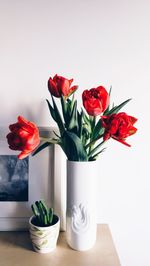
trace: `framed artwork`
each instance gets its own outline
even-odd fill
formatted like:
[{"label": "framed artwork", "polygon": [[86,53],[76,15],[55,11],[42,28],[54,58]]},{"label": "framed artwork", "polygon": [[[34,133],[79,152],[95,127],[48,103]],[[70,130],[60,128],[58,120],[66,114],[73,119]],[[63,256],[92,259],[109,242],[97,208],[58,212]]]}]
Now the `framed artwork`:
[{"label": "framed artwork", "polygon": [[[53,206],[56,213],[60,216],[61,224],[61,230],[65,231],[66,223],[66,162],[65,164],[66,159],[61,150],[58,146],[51,145],[50,147],[43,150],[35,156],[30,156],[22,160],[18,160],[17,156],[17,152],[10,150],[6,140],[6,135],[9,130],[1,126],[0,131],[0,211],[0,231],[25,230],[28,228],[28,222],[29,218],[32,214],[31,209],[31,205],[35,200],[44,199],[49,206]],[[39,127],[40,135],[45,136],[52,136],[54,128]]]},{"label": "framed artwork", "polygon": [[29,159],[27,158],[20,160],[19,161],[16,155],[0,155],[0,202],[10,202],[8,201],[17,202],[24,202],[28,201],[28,191],[29,163]]}]

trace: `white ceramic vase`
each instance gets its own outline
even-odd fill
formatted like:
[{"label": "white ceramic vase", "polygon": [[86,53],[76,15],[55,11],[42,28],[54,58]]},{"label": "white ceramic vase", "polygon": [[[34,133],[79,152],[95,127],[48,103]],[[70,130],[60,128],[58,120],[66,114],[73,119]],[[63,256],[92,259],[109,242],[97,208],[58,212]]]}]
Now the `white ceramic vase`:
[{"label": "white ceramic vase", "polygon": [[96,221],[96,200],[97,166],[98,166],[97,161],[81,162],[67,161],[67,225],[66,230],[67,242],[71,248],[76,250],[81,251],[87,250],[93,247],[96,241],[97,226]]},{"label": "white ceramic vase", "polygon": [[39,253],[48,253],[52,251],[56,248],[57,240],[59,235],[60,225],[60,220],[58,216],[54,215],[54,224],[50,226],[41,227],[34,224],[34,216],[32,216],[29,220],[29,226],[30,236],[34,250]]}]

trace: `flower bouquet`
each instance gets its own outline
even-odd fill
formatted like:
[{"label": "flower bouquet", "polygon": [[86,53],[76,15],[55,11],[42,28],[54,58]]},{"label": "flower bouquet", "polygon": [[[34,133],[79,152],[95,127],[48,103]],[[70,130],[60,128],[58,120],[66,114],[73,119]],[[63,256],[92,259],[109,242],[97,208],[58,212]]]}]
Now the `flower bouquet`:
[{"label": "flower bouquet", "polygon": [[[48,84],[48,88],[51,98],[51,103],[47,98],[47,102],[51,117],[57,124],[59,130],[59,134],[55,132],[55,137],[51,138],[41,138],[41,144],[38,128],[33,122],[28,121],[20,115],[18,118],[18,122],[9,126],[10,132],[7,136],[7,138],[10,149],[21,151],[17,158],[22,159],[28,156],[32,151],[35,154],[52,144],[59,144],[70,161],[92,161],[96,160],[99,154],[103,152],[106,148],[102,148],[106,141],[111,138],[125,145],[131,147],[126,141],[126,138],[134,134],[138,130],[133,126],[137,120],[135,117],[128,115],[124,112],[119,112],[121,108],[125,106],[131,99],[125,101],[118,105],[112,106],[110,104],[111,88],[109,92],[102,86],[83,91],[82,98],[84,109],[78,110],[77,105],[77,101],[75,98],[75,93],[78,87],[77,85],[72,86],[73,79],[69,79],[56,75],[53,78],[49,77]],[[61,105],[61,110],[60,112],[55,98],[59,98]]]},{"label": "flower bouquet", "polygon": [[[46,99],[51,116],[58,126],[59,132],[54,132],[54,137],[50,138],[40,138],[38,128],[34,123],[27,120],[20,116],[18,118],[18,122],[9,126],[10,132],[7,136],[8,144],[11,149],[20,151],[18,158],[22,159],[28,156],[32,151],[34,155],[42,150],[52,144],[58,144],[62,149],[66,155],[67,159],[67,212],[67,242],[74,250],[86,250],[91,248],[94,244],[96,240],[96,197],[96,176],[97,156],[105,150],[104,144],[110,139],[115,140],[129,147],[131,146],[126,142],[126,138],[136,133],[137,129],[133,126],[137,120],[135,117],[128,115],[124,112],[120,112],[121,108],[125,106],[130,100],[130,98],[118,105],[110,105],[111,88],[109,92],[102,86],[95,87],[88,90],[84,90],[82,95],[83,107],[79,110],[77,106],[77,101],[75,98],[75,93],[78,87],[77,85],[72,86],[73,79],[68,79],[61,76],[55,75],[54,78],[49,77],[48,84],[48,89],[50,93],[50,100]],[[58,107],[58,100],[61,104],[61,111]]]}]

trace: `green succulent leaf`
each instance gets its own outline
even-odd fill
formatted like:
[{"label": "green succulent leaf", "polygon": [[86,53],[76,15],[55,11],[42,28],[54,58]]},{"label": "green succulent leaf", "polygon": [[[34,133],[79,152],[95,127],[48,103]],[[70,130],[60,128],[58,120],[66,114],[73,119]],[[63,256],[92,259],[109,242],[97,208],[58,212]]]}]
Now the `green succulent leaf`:
[{"label": "green succulent leaf", "polygon": [[38,210],[35,204],[32,204],[31,207],[32,210],[34,215],[36,216],[40,215],[39,214]]},{"label": "green succulent leaf", "polygon": [[43,210],[43,212],[46,213],[44,214],[48,216],[49,212],[49,211],[44,201],[42,200],[40,200],[40,204]]},{"label": "green succulent leaf", "polygon": [[43,210],[39,201],[36,201],[35,204],[39,213],[39,217],[38,215],[40,223],[42,226],[43,224],[44,214]]},{"label": "green succulent leaf", "polygon": [[51,209],[48,208],[43,200],[38,200],[40,201],[36,201],[33,205],[32,203],[31,208],[35,217],[36,217],[36,224],[39,226],[47,226],[52,224],[53,220],[53,211],[52,207]]},{"label": "green succulent leaf", "polygon": [[43,220],[44,225],[48,225],[48,222],[47,215],[44,215],[44,220],[43,218],[44,222]]},{"label": "green succulent leaf", "polygon": [[49,218],[50,224],[51,224],[53,220],[53,216],[54,212],[53,208],[50,208],[49,211]]}]

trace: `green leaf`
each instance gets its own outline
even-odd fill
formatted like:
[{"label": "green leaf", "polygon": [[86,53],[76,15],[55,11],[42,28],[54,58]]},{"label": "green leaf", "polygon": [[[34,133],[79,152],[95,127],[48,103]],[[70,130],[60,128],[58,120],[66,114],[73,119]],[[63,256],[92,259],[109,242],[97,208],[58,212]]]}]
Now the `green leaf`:
[{"label": "green leaf", "polygon": [[92,161],[97,159],[98,155],[106,150],[106,148],[103,148],[103,149],[99,151],[99,152],[95,154],[91,157],[90,156],[89,161]]},{"label": "green leaf", "polygon": [[74,96],[73,94],[71,101],[70,102],[71,112],[72,112],[75,100],[74,101]]},{"label": "green leaf", "polygon": [[109,98],[111,96],[112,88],[112,86],[110,86],[109,94]]},{"label": "green leaf", "polygon": [[96,121],[96,117],[94,116],[89,116],[90,125],[91,127],[91,132],[95,126]]},{"label": "green leaf", "polygon": [[82,132],[82,142],[84,147],[90,139],[90,134],[91,134],[88,129],[88,128],[85,127],[85,125],[83,125]]},{"label": "green leaf", "polygon": [[92,140],[97,139],[97,137],[103,134],[104,132],[104,127],[103,129],[102,125],[100,118],[96,125],[93,131],[92,136]]},{"label": "green leaf", "polygon": [[58,137],[60,140],[60,136],[54,131],[53,130],[54,135]]},{"label": "green leaf", "polygon": [[44,212],[46,213],[44,214],[48,214],[49,211],[44,201],[42,200],[40,200],[40,203],[42,207]]},{"label": "green leaf", "polygon": [[68,99],[67,97],[67,105],[68,109],[67,107],[68,111],[67,109],[69,118],[71,114],[73,109],[74,103],[74,96],[73,94],[72,99]]},{"label": "green leaf", "polygon": [[109,111],[107,112],[105,111],[103,115],[109,115],[118,113],[122,107],[126,105],[131,99],[129,99],[123,102],[119,105],[114,107]]},{"label": "green leaf", "polygon": [[54,212],[53,208],[50,208],[49,211],[49,217],[50,225],[53,221],[53,216]]},{"label": "green leaf", "polygon": [[91,157],[95,154],[98,150],[106,141],[102,141],[101,143],[97,145],[94,149],[91,150],[88,157],[90,158]]},{"label": "green leaf", "polygon": [[59,128],[60,133],[62,136],[65,130],[65,127],[61,117],[60,113],[54,100],[53,95],[52,97],[53,105],[55,113],[56,121]]},{"label": "green leaf", "polygon": [[45,142],[49,142],[50,144],[54,143],[52,144],[56,144],[60,141],[58,139],[54,138],[49,138],[45,137],[47,138],[43,137],[40,137],[40,140]]},{"label": "green leaf", "polygon": [[68,116],[68,107],[67,109],[68,105],[68,104],[65,100],[63,96],[61,96],[61,103],[63,115],[65,123],[67,124],[68,122],[69,117]]},{"label": "green leaf", "polygon": [[77,101],[75,101],[73,107],[72,111],[71,116],[68,127],[68,130],[74,130],[75,128],[76,132],[78,128],[77,113]]},{"label": "green leaf", "polygon": [[35,150],[35,152],[31,155],[33,156],[40,152],[42,150],[51,145],[51,143],[47,142],[44,143]]},{"label": "green leaf", "polygon": [[63,136],[62,142],[63,141],[62,145],[68,159],[68,160],[75,161],[87,161],[88,159],[87,155],[85,151],[81,140],[77,135],[72,132],[66,131]]},{"label": "green leaf", "polygon": [[46,215],[44,215],[44,225],[48,225],[48,220]]},{"label": "green leaf", "polygon": [[83,123],[83,110],[81,110],[81,113],[78,113],[78,135],[80,139],[82,137]]},{"label": "green leaf", "polygon": [[49,101],[46,99],[50,113],[52,117],[54,120],[55,121],[57,122],[55,112]]},{"label": "green leaf", "polygon": [[88,117],[85,113],[84,111],[83,114],[83,118],[86,124],[89,125],[90,125],[90,121]]},{"label": "green leaf", "polygon": [[35,204],[32,204],[31,207],[32,211],[35,216],[38,216],[39,214],[39,213]]},{"label": "green leaf", "polygon": [[37,208],[39,213],[40,223],[44,224],[43,223],[44,217],[44,212],[40,203],[40,201],[36,201],[35,204]]}]

